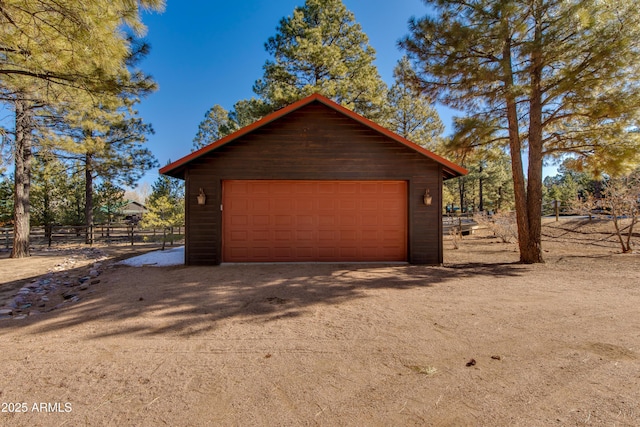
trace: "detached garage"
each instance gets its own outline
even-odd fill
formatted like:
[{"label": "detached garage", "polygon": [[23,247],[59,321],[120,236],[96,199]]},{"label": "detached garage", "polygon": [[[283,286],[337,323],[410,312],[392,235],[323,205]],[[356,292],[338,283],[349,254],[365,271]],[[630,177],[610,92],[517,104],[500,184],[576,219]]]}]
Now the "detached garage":
[{"label": "detached garage", "polygon": [[403,261],[418,264],[442,264],[442,180],[466,174],[466,170],[403,138],[316,93],[260,120],[163,168],[159,172],[186,180],[186,238],[185,259],[186,265],[216,265],[222,262],[324,262]]}]

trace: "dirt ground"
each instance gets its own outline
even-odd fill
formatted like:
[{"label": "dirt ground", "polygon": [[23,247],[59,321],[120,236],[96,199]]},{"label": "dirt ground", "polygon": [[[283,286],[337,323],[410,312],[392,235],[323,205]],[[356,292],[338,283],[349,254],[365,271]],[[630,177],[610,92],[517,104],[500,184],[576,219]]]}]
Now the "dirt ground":
[{"label": "dirt ground", "polygon": [[[70,269],[50,272],[49,279],[82,277],[99,262],[98,282],[79,292],[78,301],[40,307],[41,314],[0,320],[0,403],[0,426],[135,426],[288,425],[581,426],[640,426],[640,255],[620,253],[608,224],[566,220],[544,224],[545,265],[519,265],[515,245],[500,243],[486,231],[464,238],[456,250],[447,237],[444,267],[362,264],[225,265],[217,267],[130,267],[114,265],[109,248],[97,257],[86,256]],[[69,253],[56,260],[45,256],[22,260],[0,259],[0,289],[19,288],[69,259]]]}]

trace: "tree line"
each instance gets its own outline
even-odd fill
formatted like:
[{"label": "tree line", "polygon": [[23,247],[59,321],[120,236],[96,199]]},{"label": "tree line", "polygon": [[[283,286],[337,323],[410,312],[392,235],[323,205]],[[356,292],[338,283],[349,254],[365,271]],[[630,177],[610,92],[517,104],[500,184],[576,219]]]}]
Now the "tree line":
[{"label": "tree line", "polygon": [[[571,168],[597,176],[617,177],[630,173],[639,163],[640,61],[640,12],[633,1],[496,0],[427,0],[423,16],[409,20],[408,35],[397,43],[405,55],[397,62],[391,87],[385,84],[374,65],[375,52],[355,18],[340,0],[308,0],[279,22],[275,33],[264,45],[271,58],[265,63],[263,76],[252,85],[256,97],[237,101],[229,111],[217,104],[207,111],[194,139],[194,151],[316,91],[412,141],[465,166],[471,173],[445,184],[444,201],[449,207],[470,210],[516,210],[520,261],[527,263],[542,262],[541,220],[544,192],[542,169],[544,163],[566,161]],[[83,171],[85,187],[92,187],[94,177],[120,182],[156,164],[141,144],[151,128],[135,116],[133,107],[139,99],[154,88],[152,81],[134,66],[147,49],[136,37],[141,32],[138,7],[161,8],[160,1],[146,0],[123,5],[99,32],[88,34],[82,19],[64,21],[75,31],[65,35],[63,27],[44,37],[44,31],[3,33],[0,77],[5,101],[14,106],[16,123],[13,133],[16,164],[14,200],[15,222],[23,213],[28,187],[23,170],[29,170],[32,145],[36,143],[38,161],[49,156]],[[81,55],[62,56],[47,70],[44,59],[31,61],[41,53],[44,58],[57,48],[72,53],[84,44],[98,42],[101,36],[105,39],[95,52],[111,54],[88,62],[80,61]],[[33,21],[40,11],[15,8],[2,4],[1,18],[8,28]],[[433,105],[441,103],[459,111],[451,137],[443,137],[443,125]],[[126,161],[110,163],[122,146],[134,147],[126,159],[138,156],[137,167],[128,171]],[[52,2],[46,13],[78,14],[73,1]],[[105,34],[115,26],[132,30],[114,37]],[[84,13],[99,13],[104,1],[95,1]],[[85,191],[85,206],[91,206],[92,193]],[[33,47],[39,36],[45,38],[43,46]],[[83,218],[88,221],[93,213],[86,207]],[[42,7],[47,1],[33,2],[32,8]]]},{"label": "tree line", "polygon": [[468,210],[488,209],[507,210],[513,206],[513,193],[510,181],[508,156],[500,149],[484,150],[483,154],[451,148],[451,139],[443,136],[445,127],[435,107],[435,99],[421,88],[418,75],[408,56],[401,56],[393,71],[393,82],[389,87],[381,78],[375,65],[375,51],[352,12],[348,10],[341,0],[307,0],[290,15],[281,19],[276,29],[276,34],[267,40],[265,47],[271,58],[264,64],[264,76],[253,84],[256,97],[237,101],[229,111],[217,103],[206,112],[193,141],[193,150],[197,150],[258,120],[264,116],[313,93],[320,93],[405,138],[438,154],[448,157],[472,171],[468,176],[445,183],[445,204]]},{"label": "tree line", "polygon": [[[521,263],[543,262],[541,236],[544,163],[568,160],[576,170],[587,170],[593,177],[627,175],[639,162],[640,143],[638,121],[640,106],[640,12],[634,2],[625,0],[619,2],[547,0],[436,0],[426,1],[427,15],[409,20],[409,34],[397,44],[406,53],[394,70],[394,84],[388,89],[374,67],[375,53],[358,23],[340,0],[308,0],[280,22],[276,33],[264,46],[273,58],[264,64],[264,76],[252,86],[257,98],[238,101],[229,112],[217,104],[207,111],[194,140],[195,150],[313,92],[318,92],[405,137],[468,168],[471,174],[445,184],[445,204],[467,210],[500,210],[515,207]],[[432,104],[438,101],[463,113],[455,119],[452,137],[442,138],[442,124]]]},{"label": "tree line", "polygon": [[149,47],[142,38],[146,29],[141,20],[142,9],[160,11],[164,6],[163,0],[141,0],[121,2],[98,0],[83,2],[72,0],[25,0],[0,3],[0,101],[13,112],[13,123],[2,130],[4,155],[13,163],[13,177],[10,183],[5,179],[1,187],[4,194],[11,185],[12,197],[3,198],[3,209],[11,205],[14,236],[11,258],[29,256],[29,230],[33,205],[34,219],[45,224],[60,221],[90,225],[94,222],[95,197],[106,197],[120,185],[133,185],[144,172],[158,164],[144,143],[153,129],[138,116],[135,106],[143,97],[156,89],[156,83],[138,67],[139,62],[148,52]]}]

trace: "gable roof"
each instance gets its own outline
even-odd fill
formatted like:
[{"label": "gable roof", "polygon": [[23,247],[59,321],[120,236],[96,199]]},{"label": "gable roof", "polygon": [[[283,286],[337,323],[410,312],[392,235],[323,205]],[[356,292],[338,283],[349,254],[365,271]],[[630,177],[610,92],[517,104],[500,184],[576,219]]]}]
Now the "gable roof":
[{"label": "gable roof", "polygon": [[183,178],[183,172],[188,163],[257,129],[281,118],[297,110],[314,102],[318,102],[391,139],[439,163],[443,168],[443,178],[447,179],[465,175],[469,172],[466,169],[420,146],[335,102],[319,94],[315,93],[268,115],[257,121],[219,140],[201,148],[176,161],[161,168],[159,173],[179,178]]}]

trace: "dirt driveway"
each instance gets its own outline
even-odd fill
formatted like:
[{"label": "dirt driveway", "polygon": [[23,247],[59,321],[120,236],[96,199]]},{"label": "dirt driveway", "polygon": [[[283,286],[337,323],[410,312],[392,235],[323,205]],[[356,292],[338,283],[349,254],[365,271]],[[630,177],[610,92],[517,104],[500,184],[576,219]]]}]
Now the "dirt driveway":
[{"label": "dirt driveway", "polygon": [[446,241],[445,267],[335,264],[229,265],[218,267],[129,267],[106,264],[99,283],[91,286],[78,302],[22,320],[0,320],[1,363],[0,368],[0,425],[210,426],[215,425],[367,425],[522,426],[575,425],[640,426],[640,256],[618,254],[607,232],[579,223],[553,223],[545,226],[547,264],[530,266],[516,264],[516,249],[484,234],[465,238],[457,251]]}]

